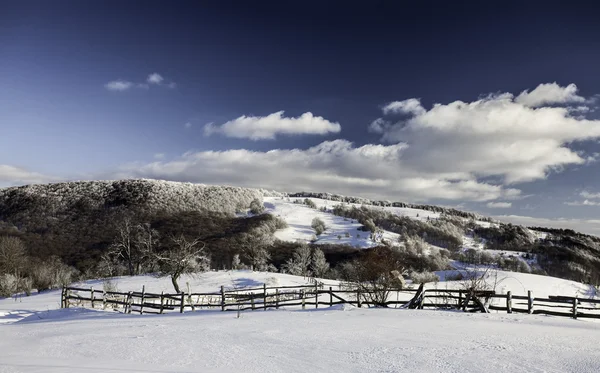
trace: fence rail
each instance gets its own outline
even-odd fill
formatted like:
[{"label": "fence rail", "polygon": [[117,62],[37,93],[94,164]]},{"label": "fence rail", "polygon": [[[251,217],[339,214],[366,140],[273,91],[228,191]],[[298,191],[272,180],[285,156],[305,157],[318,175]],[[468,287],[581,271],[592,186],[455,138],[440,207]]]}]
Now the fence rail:
[{"label": "fence rail", "polygon": [[375,302],[374,292],[368,292],[361,288],[355,289],[326,287],[322,284],[316,282],[315,285],[246,288],[242,289],[226,289],[222,286],[219,292],[209,293],[192,292],[175,294],[146,292],[144,287],[139,291],[122,292],[98,290],[93,288],[63,287],[61,295],[61,308],[68,308],[73,306],[112,309],[126,313],[155,314],[162,314],[166,312],[183,312],[187,310],[210,309],[218,309],[222,311],[237,311],[278,309],[282,307],[329,307],[341,304],[348,304],[360,307],[388,307],[418,309],[453,309],[472,312],[504,311],[508,313],[540,314],[576,318],[589,318],[600,319],[600,300],[563,296],[534,297],[530,290],[527,295],[497,294],[492,291],[425,289],[422,284],[418,289],[404,289],[391,291],[384,302]]}]

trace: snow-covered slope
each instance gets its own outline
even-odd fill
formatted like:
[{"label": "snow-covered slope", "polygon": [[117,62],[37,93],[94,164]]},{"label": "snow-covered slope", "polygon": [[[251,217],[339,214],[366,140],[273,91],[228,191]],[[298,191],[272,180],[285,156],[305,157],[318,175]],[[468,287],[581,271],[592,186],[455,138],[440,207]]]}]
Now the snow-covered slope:
[{"label": "snow-covered slope", "polygon": [[[266,211],[285,220],[288,224],[288,228],[276,232],[276,238],[286,241],[297,241],[310,242],[314,237],[314,231],[310,224],[314,218],[318,218],[324,221],[327,227],[327,231],[318,237],[315,243],[320,244],[326,243],[335,244],[349,244],[356,247],[364,248],[376,246],[377,242],[370,240],[370,232],[358,230],[362,225],[355,220],[345,218],[333,215],[331,212],[323,212],[318,209],[324,207],[330,211],[338,202],[316,199],[310,199],[317,205],[317,209],[313,209],[305,205],[294,203],[283,198],[273,197],[265,197],[264,200]],[[398,238],[397,234],[390,232],[384,232],[383,238],[395,243]]]},{"label": "snow-covered slope", "polygon": [[234,313],[212,312],[140,316],[67,309],[51,318],[0,326],[0,372],[181,372],[287,372],[569,372],[590,373],[600,371],[600,325],[567,319],[528,315],[474,314],[428,311],[365,309],[336,307],[332,309],[297,311],[258,311],[245,313],[238,319]]}]

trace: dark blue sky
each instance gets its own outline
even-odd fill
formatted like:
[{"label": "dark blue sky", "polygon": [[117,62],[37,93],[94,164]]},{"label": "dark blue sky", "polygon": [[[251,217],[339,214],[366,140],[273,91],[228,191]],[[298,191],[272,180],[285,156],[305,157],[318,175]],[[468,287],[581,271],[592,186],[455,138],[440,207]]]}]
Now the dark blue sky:
[{"label": "dark blue sky", "polygon": [[[600,93],[600,25],[597,19],[600,8],[591,2],[502,3],[425,1],[416,5],[411,2],[255,2],[15,1],[0,2],[0,185],[67,179],[111,177],[151,177],[209,183],[224,183],[290,190],[303,188],[392,199],[458,205],[488,214],[513,214],[549,218],[594,219],[600,206],[600,175],[595,153],[599,153],[594,95]],[[459,100],[471,105],[490,94],[512,93],[515,104],[520,93],[554,81],[558,91],[576,83],[576,98],[535,91],[563,98],[524,106],[525,113],[503,112],[507,105],[494,101],[494,110],[477,106],[472,113],[460,112],[461,128],[442,129],[454,116],[418,117],[437,103],[448,105]],[[542,108],[571,107],[565,119],[577,121],[569,135],[540,127],[521,141],[517,131],[527,132],[529,113],[533,122],[550,120],[540,114]],[[423,111],[401,109],[383,114],[385,104],[418,98]],[[309,112],[324,121],[289,121],[293,134],[280,130],[285,120]],[[273,139],[257,139],[243,134],[265,124],[273,132]],[[496,128],[489,137],[468,136],[471,120],[477,128]],[[389,124],[379,131],[368,126],[379,117]],[[124,90],[107,89],[112,81],[128,85]],[[211,122],[218,130],[209,136],[203,127]],[[281,111],[286,113],[271,120],[259,119]],[[150,73],[161,76],[154,84],[147,81]],[[390,148],[399,142],[408,145],[408,150]],[[252,117],[243,125],[235,118]],[[564,122],[552,123],[553,128],[564,128]],[[339,148],[339,140],[353,143]],[[295,169],[294,175],[285,176],[288,169]],[[282,154],[267,153],[282,148]]]}]

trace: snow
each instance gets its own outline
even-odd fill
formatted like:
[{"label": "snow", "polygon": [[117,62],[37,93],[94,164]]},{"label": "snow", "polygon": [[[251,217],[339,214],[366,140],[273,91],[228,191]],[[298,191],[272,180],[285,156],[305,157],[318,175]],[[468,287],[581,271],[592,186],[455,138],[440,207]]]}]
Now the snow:
[{"label": "snow", "polygon": [[[314,231],[311,225],[313,218],[317,217],[325,222],[327,229],[323,234],[317,237],[316,244],[346,244],[360,248],[376,247],[378,243],[370,239],[370,232],[358,230],[362,225],[355,220],[345,218],[336,216],[329,212],[324,212],[317,209],[323,206],[330,210],[336,205],[341,204],[339,202],[310,198],[317,206],[316,210],[302,204],[293,203],[282,198],[272,197],[265,197],[264,200],[266,211],[285,220],[288,224],[288,228],[276,232],[275,237],[284,241],[297,241],[310,242],[314,235]],[[392,232],[384,231],[383,238],[392,242],[397,243],[399,235]],[[348,232],[349,236],[345,237]]]},{"label": "snow", "polygon": [[[243,312],[238,320],[235,312],[203,311],[157,315],[138,315],[77,308],[59,309],[60,291],[50,291],[28,297],[0,300],[0,372],[55,372],[78,371],[103,372],[249,372],[386,372],[409,371],[420,372],[563,371],[596,372],[600,367],[600,323],[556,317],[499,313],[478,314],[444,311],[358,308],[346,305],[306,310],[295,309]],[[228,288],[297,285],[311,283],[307,278],[275,273],[243,271],[219,271],[183,278],[180,283],[185,290],[187,282],[194,291],[215,292],[223,285]],[[535,296],[584,294],[588,288],[576,282],[543,276],[498,271],[499,286],[518,295],[532,289]],[[169,279],[149,276],[117,277],[116,282],[121,291],[140,290],[143,285],[151,292],[172,291]],[[461,288],[461,282],[449,281],[427,286],[442,288]],[[90,280],[76,285],[102,288],[101,280]],[[326,286],[336,285],[336,281],[326,280]]]},{"label": "snow", "polygon": [[50,318],[24,321],[19,323],[1,326],[0,353],[0,372],[42,372],[49,373],[73,371],[105,372],[303,372],[501,372],[542,372],[597,372],[600,368],[600,325],[567,319],[527,315],[473,314],[419,310],[344,308],[297,311],[263,311],[245,312],[239,320],[234,313],[210,312],[158,315],[127,315],[69,309],[57,311]]},{"label": "snow", "polygon": [[[515,295],[527,295],[527,291],[532,291],[535,297],[546,297],[549,295],[556,295],[585,298],[591,298],[596,296],[593,286],[573,281],[547,276],[498,270],[491,269],[487,271],[486,282],[500,294],[506,294],[507,291],[511,291]],[[461,269],[435,272],[440,278],[439,284],[428,284],[429,288],[457,289],[464,288],[462,281],[446,281],[446,278],[450,278],[460,272],[464,274],[469,273],[477,273],[481,276],[486,270],[482,267],[478,267],[466,266],[462,268],[458,266],[458,263],[454,263],[455,267],[459,267]]]}]

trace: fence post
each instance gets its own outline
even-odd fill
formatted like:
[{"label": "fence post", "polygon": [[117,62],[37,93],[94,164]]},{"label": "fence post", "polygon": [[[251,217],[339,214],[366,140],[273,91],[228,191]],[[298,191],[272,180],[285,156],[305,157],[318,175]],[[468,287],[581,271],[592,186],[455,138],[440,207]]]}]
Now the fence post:
[{"label": "fence post", "polygon": [[126,309],[127,313],[131,313],[132,303],[132,291],[128,292],[127,300],[126,304],[127,303]]},{"label": "fence post", "polygon": [[225,294],[224,287],[222,284],[221,289],[221,307],[222,311],[225,311]]},{"label": "fence post", "polygon": [[301,289],[302,306],[303,311],[305,308],[305,289],[303,289],[305,288]]},{"label": "fence post", "polygon": [[264,283],[263,286],[263,308],[265,312],[267,309],[267,294],[266,283]]},{"label": "fence post", "polygon": [[145,299],[145,285],[143,285],[141,294],[140,311],[139,309],[140,314],[143,314],[143,307]]},{"label": "fence post", "polygon": [[507,309],[507,313],[510,314],[512,313],[512,293],[510,290],[507,292],[506,305]]},{"label": "fence post", "polygon": [[279,292],[278,288],[275,289],[276,309],[279,309]]},{"label": "fence post", "polygon": [[528,313],[531,314],[533,313],[533,304],[534,300],[531,289],[530,291],[529,289],[528,294]]},{"label": "fence post", "polygon": [[361,300],[360,295],[361,297],[360,289],[358,289],[357,292],[357,304],[360,309],[362,306]]},{"label": "fence post", "polygon": [[181,290],[180,297],[180,313],[184,313],[185,301],[185,293],[182,291]]},{"label": "fence post", "polygon": [[333,294],[332,287],[329,287],[330,302],[329,306],[332,307],[333,305]]},{"label": "fence post", "polygon": [[163,313],[164,303],[164,291],[161,292],[160,301],[160,308],[159,313],[161,314]]},{"label": "fence post", "polygon": [[102,297],[102,307],[104,311],[106,308],[106,292],[103,288]]},{"label": "fence post", "polygon": [[61,308],[65,308],[65,287],[63,284],[61,292]]},{"label": "fence post", "polygon": [[253,312],[255,309],[255,304],[254,293],[249,293],[251,301],[251,308]]},{"label": "fence post", "polygon": [[319,297],[318,288],[318,283],[319,282],[315,281],[315,306],[316,310],[318,307],[318,301]]},{"label": "fence post", "polygon": [[94,310],[94,289],[92,286],[90,289],[91,295],[90,297],[91,301],[91,305]]},{"label": "fence post", "polygon": [[459,290],[459,297],[458,304],[459,310],[462,306],[463,298],[462,296],[463,294],[462,290]]},{"label": "fence post", "polygon": [[576,296],[573,300],[573,319],[577,319],[578,307],[578,300]]}]

